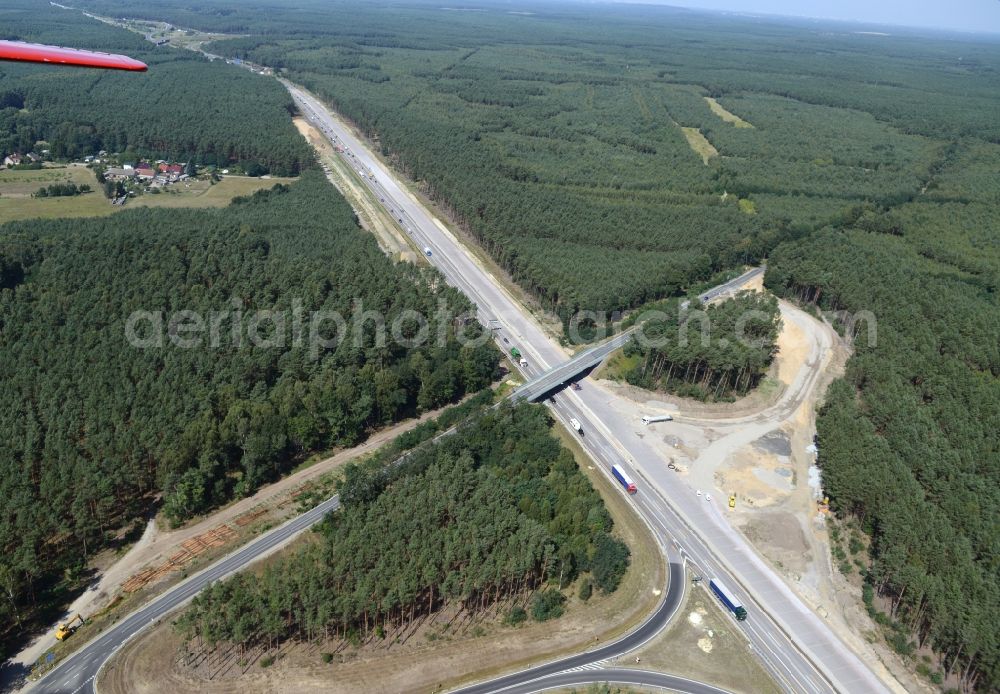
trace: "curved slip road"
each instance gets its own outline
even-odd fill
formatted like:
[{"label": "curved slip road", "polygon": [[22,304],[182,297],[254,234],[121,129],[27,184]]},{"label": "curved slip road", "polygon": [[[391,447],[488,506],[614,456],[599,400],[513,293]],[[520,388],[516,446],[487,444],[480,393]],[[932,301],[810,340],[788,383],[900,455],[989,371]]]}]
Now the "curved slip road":
[{"label": "curved slip road", "polygon": [[[487,694],[492,692],[521,691],[537,691],[532,689],[519,689],[530,682],[575,668],[597,664],[634,650],[656,636],[672,619],[682,602],[684,594],[684,579],[685,569],[682,561],[671,559],[669,566],[669,573],[666,594],[653,615],[632,632],[611,643],[586,652],[560,659],[515,673],[456,690],[456,694]],[[681,691],[701,691],[693,689]]]},{"label": "curved slip road", "polygon": [[703,683],[677,676],[639,669],[613,668],[608,669],[573,671],[556,674],[502,690],[504,694],[534,694],[555,689],[602,683],[643,687],[688,694],[728,694],[727,690]]}]

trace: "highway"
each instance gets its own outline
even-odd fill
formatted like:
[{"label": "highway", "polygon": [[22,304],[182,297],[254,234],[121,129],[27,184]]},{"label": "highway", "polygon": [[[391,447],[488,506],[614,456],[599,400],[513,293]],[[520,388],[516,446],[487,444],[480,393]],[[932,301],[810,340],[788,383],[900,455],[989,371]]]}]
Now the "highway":
[{"label": "highway", "polygon": [[[727,584],[750,612],[748,621],[733,624],[744,632],[757,656],[784,689],[797,692],[885,691],[883,684],[787,587],[729,527],[716,507],[676,484],[663,462],[644,443],[633,422],[626,422],[608,406],[605,393],[588,385],[581,390],[561,392],[549,402],[554,416],[568,427],[570,417],[584,424],[580,444],[609,477],[612,464],[620,464],[639,482],[640,492],[630,498],[641,518],[650,526],[671,562],[671,575],[684,560],[705,577],[717,577]],[[544,333],[528,312],[482,268],[468,250],[414,198],[374,156],[316,100],[293,85],[286,84],[307,117],[344,150],[344,155],[419,247],[431,250],[429,258],[445,277],[476,304],[480,322],[492,328],[501,346],[517,345],[528,360],[523,376],[530,382],[569,360],[569,355]],[[193,597],[201,588],[234,572],[273,551],[339,505],[335,497],[242,548],[161,595],[76,651],[35,685],[42,692],[90,692],[99,668],[129,639]],[[464,691],[496,691],[500,685],[520,685],[562,669],[594,664],[636,647],[656,633],[677,607],[671,603],[683,581],[673,581],[655,614],[634,633],[610,646],[577,656],[548,665],[507,676]]]},{"label": "highway", "polygon": [[[678,483],[666,466],[644,441],[634,422],[625,422],[608,404],[608,396],[599,388],[586,386],[582,390],[560,392],[551,404],[554,416],[566,425],[572,416],[583,424],[582,446],[610,477],[611,464],[619,464],[643,483],[633,502],[646,523],[677,544],[679,551],[706,577],[719,577],[747,607],[751,618],[739,625],[759,658],[785,690],[817,692],[848,691],[882,692],[887,689],[878,677],[812,612],[728,524],[717,507]],[[283,81],[305,116],[342,151],[344,157],[419,248],[430,250],[429,261],[439,269],[449,283],[461,290],[476,304],[480,323],[494,328],[496,338],[503,347],[517,346],[529,363],[521,370],[529,381],[568,361],[569,355],[547,336],[530,314],[484,269],[465,246],[411,194],[366,146],[315,98],[294,84]]]}]

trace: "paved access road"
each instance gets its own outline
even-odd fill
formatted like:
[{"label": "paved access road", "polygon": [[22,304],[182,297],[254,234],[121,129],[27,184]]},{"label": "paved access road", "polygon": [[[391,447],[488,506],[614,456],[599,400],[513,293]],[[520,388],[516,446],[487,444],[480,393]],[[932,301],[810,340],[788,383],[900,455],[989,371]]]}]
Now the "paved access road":
[{"label": "paved access road", "polygon": [[[886,688],[874,673],[814,614],[723,519],[718,509],[680,484],[638,432],[635,422],[626,421],[609,405],[607,393],[589,385],[578,391],[559,393],[552,404],[553,414],[566,425],[572,416],[583,424],[582,446],[610,475],[611,464],[619,464],[641,483],[633,502],[645,521],[675,543],[705,577],[718,577],[745,603],[751,618],[738,625],[765,666],[786,690],[818,692],[845,691],[883,692]],[[567,361],[569,355],[545,333],[531,315],[485,270],[478,260],[419,202],[349,129],[332,116],[322,103],[295,85],[285,82],[304,115],[343,151],[343,155],[419,248],[430,251],[429,259],[449,281],[476,303],[480,322],[493,328],[497,339],[505,350],[517,345],[529,364],[522,372],[531,380]],[[808,377],[814,385],[818,370]]]},{"label": "paved access road", "polygon": [[[683,562],[675,558],[670,561],[667,589],[665,596],[652,616],[632,632],[614,642],[590,651],[560,659],[516,673],[457,690],[456,694],[486,694],[503,691],[536,691],[531,689],[521,689],[526,683],[577,668],[588,666],[600,666],[603,662],[634,650],[656,636],[672,619],[683,599],[685,572]],[[687,692],[699,692],[704,690],[693,688],[677,690]],[[698,687],[708,687],[698,682],[690,683]],[[677,552],[669,551],[670,556],[677,557]],[[598,674],[591,671],[592,678]]]},{"label": "paved access road", "polygon": [[67,694],[94,692],[94,679],[102,665],[127,641],[194,597],[205,586],[244,568],[254,561],[261,559],[285,544],[300,532],[319,521],[329,512],[339,508],[339,499],[334,497],[276,528],[174,587],[120,621],[76,651],[32,687],[39,692]]},{"label": "paved access road", "polygon": [[560,673],[496,691],[503,694],[532,694],[557,689],[564,689],[598,683],[605,683],[657,689],[694,694],[727,694],[726,690],[678,676],[638,669],[614,668],[610,669],[582,669]]}]

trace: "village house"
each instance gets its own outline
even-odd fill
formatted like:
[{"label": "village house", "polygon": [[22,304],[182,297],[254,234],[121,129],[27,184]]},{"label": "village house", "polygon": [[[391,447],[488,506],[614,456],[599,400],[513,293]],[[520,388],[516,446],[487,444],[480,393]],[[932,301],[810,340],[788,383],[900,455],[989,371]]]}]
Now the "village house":
[{"label": "village house", "polygon": [[20,154],[14,153],[5,157],[3,161],[4,165],[9,167],[19,165],[23,162],[23,158]]},{"label": "village house", "polygon": [[180,176],[184,171],[184,166],[180,164],[159,163],[157,168],[160,173],[166,174],[169,176]]},{"label": "village house", "polygon": [[134,178],[136,174],[135,169],[125,168],[118,168],[110,167],[105,170],[104,175],[107,180],[125,180]]}]

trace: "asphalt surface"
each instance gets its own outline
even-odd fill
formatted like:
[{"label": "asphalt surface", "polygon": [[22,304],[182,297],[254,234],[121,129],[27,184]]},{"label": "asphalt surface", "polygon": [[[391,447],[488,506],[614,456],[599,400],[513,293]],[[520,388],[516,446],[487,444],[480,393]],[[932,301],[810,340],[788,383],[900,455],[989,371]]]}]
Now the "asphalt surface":
[{"label": "asphalt surface", "polygon": [[[887,687],[785,583],[723,519],[719,507],[677,482],[676,476],[643,440],[641,424],[624,420],[609,404],[609,398],[600,388],[585,386],[579,391],[562,391],[550,401],[554,416],[568,426],[571,416],[583,424],[582,445],[609,477],[612,464],[620,464],[640,484],[639,493],[631,498],[645,521],[672,541],[705,577],[719,577],[745,605],[751,617],[738,625],[761,661],[785,690],[817,692],[847,691],[884,692]],[[462,291],[477,305],[479,322],[492,328],[505,352],[516,345],[529,363],[521,370],[527,382],[566,362],[570,355],[546,335],[536,321],[504,288],[494,281],[464,245],[420,203],[370,151],[316,99],[293,84],[284,82],[308,119],[336,145],[344,149],[342,155],[420,249],[430,250],[429,260],[442,272],[448,282]],[[704,300],[713,299],[715,290],[708,291]],[[733,289],[724,285],[719,292]],[[817,370],[809,378],[818,379]]]},{"label": "asphalt surface", "polygon": [[30,689],[34,691],[67,694],[94,692],[94,679],[101,667],[122,645],[148,627],[159,622],[164,616],[187,603],[202,589],[210,583],[220,580],[279,549],[296,535],[319,521],[329,512],[339,508],[339,498],[333,497],[305,513],[276,528],[174,587],[123,619],[76,651]]},{"label": "asphalt surface", "polygon": [[632,334],[631,330],[616,336],[597,346],[588,349],[576,355],[568,361],[523,384],[512,393],[512,398],[536,401],[552,391],[564,385],[585,371],[599,364],[613,352],[627,343]]},{"label": "asphalt surface", "polygon": [[[673,558],[669,565],[669,576],[665,595],[653,615],[633,631],[614,642],[580,654],[563,658],[502,677],[456,690],[456,694],[484,694],[503,691],[516,687],[510,691],[536,691],[531,689],[518,689],[529,682],[577,668],[596,665],[634,650],[652,639],[670,622],[683,600],[685,571],[682,561]],[[679,690],[695,692],[704,690],[691,688]],[[677,552],[670,552],[675,558]],[[701,683],[691,683],[703,687]]]},{"label": "asphalt surface", "polygon": [[674,692],[683,692],[693,694],[725,694],[727,690],[677,676],[656,672],[637,669],[613,668],[599,670],[585,669],[560,673],[501,690],[505,694],[531,694],[558,689],[563,689],[585,685],[605,683],[657,689]]}]

